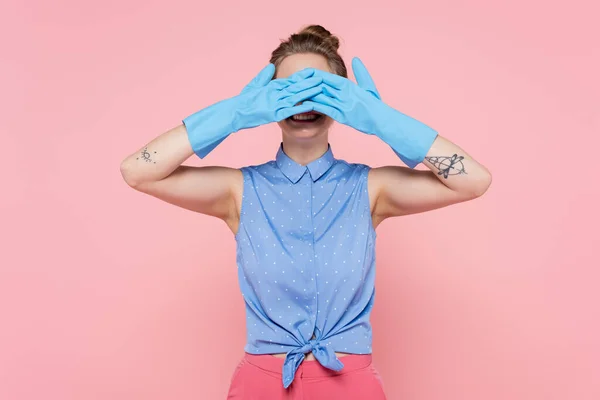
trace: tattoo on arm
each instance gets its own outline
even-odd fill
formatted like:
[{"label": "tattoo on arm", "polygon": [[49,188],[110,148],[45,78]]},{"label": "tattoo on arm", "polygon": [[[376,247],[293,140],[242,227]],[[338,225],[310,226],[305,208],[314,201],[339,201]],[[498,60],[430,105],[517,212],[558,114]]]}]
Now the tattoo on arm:
[{"label": "tattoo on arm", "polygon": [[[151,157],[151,154],[148,150],[146,146],[141,152],[139,157],[135,158],[138,160],[142,159],[142,160],[156,164],[156,161],[153,161]],[[154,154],[156,154],[156,151],[155,151],[151,153]]]},{"label": "tattoo on arm", "polygon": [[426,157],[425,159],[438,169],[438,175],[443,175],[446,180],[449,175],[454,175],[467,174],[464,168],[464,165],[462,161],[465,157],[455,154],[450,157],[446,156],[442,156]]}]

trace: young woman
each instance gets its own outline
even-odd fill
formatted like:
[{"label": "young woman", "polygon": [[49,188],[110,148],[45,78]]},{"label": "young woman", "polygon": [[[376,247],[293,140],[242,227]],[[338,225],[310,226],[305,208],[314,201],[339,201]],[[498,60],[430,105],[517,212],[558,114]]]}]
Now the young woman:
[{"label": "young woman", "polygon": [[[356,58],[351,62],[357,83],[347,80],[347,68],[338,53],[339,40],[322,26],[311,25],[280,44],[266,67],[239,94],[209,106],[184,119],[182,124],[159,136],[122,162],[121,173],[130,187],[181,207],[222,219],[233,232],[237,245],[238,277],[246,308],[247,342],[244,355],[232,376],[228,399],[385,399],[382,381],[371,360],[371,328],[369,317],[374,301],[375,248],[376,228],[385,218],[418,213],[477,198],[485,192],[491,183],[491,173],[463,150],[426,125],[390,107],[381,98],[363,62]],[[193,154],[203,158],[232,133],[276,121],[282,130],[282,140],[271,161],[238,169],[218,166],[190,167],[181,164]],[[376,168],[335,158],[327,134],[334,120],[384,140],[406,166],[395,165]],[[422,162],[429,170],[413,169]]]}]

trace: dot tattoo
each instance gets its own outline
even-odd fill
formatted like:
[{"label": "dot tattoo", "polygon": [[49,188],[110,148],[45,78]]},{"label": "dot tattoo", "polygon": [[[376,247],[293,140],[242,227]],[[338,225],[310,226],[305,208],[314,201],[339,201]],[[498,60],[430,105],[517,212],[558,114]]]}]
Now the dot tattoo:
[{"label": "dot tattoo", "polygon": [[438,175],[443,175],[446,180],[449,175],[454,175],[467,174],[464,168],[464,165],[462,161],[465,157],[455,154],[450,157],[446,156],[442,156],[426,157],[425,159],[431,163],[434,167],[438,169]]},{"label": "dot tattoo", "polygon": [[[157,163],[151,159],[151,155],[147,148],[147,147],[141,151],[140,156],[135,159],[139,160],[141,159],[147,162],[151,162],[155,164]],[[156,151],[155,151],[151,154],[156,154]]]}]

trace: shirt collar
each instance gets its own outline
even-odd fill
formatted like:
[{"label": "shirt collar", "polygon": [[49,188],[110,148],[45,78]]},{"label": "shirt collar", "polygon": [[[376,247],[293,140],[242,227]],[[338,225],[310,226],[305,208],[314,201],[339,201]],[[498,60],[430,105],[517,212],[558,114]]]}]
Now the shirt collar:
[{"label": "shirt collar", "polygon": [[328,142],[328,150],[323,155],[304,166],[301,165],[290,158],[283,150],[283,143],[282,141],[276,155],[276,162],[278,167],[285,176],[293,183],[297,183],[304,174],[307,168],[313,181],[317,180],[334,164],[335,160],[330,144]]}]

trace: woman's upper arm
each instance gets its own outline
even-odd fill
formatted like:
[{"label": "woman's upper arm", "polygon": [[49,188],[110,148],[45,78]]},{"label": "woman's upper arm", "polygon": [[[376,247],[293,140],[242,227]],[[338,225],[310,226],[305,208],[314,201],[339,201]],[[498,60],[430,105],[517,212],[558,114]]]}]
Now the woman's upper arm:
[{"label": "woman's upper arm", "polygon": [[220,166],[209,166],[195,167],[182,165],[171,174],[162,180],[138,184],[135,189],[174,205],[203,214],[217,217],[226,221],[230,221],[238,218],[239,199],[243,186],[243,177],[240,169]]},{"label": "woman's upper arm", "polygon": [[373,207],[372,214],[382,220],[386,218],[423,212],[447,206],[471,199],[445,186],[432,171],[411,169],[403,166],[384,166],[376,168],[371,168],[369,175],[369,185],[372,196],[375,200]]}]

